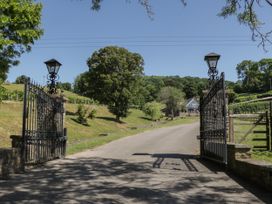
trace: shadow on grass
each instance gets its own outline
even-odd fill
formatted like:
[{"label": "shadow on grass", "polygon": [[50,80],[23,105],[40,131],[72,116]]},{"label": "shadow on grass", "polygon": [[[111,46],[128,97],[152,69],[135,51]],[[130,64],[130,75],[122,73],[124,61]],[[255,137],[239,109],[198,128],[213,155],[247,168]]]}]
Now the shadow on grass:
[{"label": "shadow on grass", "polygon": [[[257,199],[247,194],[245,189],[234,183],[228,184],[228,176],[209,173],[199,173],[194,169],[185,172],[179,171],[158,171],[158,169],[150,167],[150,162],[143,162],[135,163],[117,159],[97,158],[69,158],[62,160],[58,160],[51,162],[47,165],[34,169],[22,175],[14,175],[14,179],[0,181],[0,199],[1,203],[98,203],[152,203],[162,204],[167,203],[175,204],[180,203],[234,203],[241,200],[245,203],[257,203]],[[140,153],[134,155],[150,156],[155,159],[162,158],[172,165],[176,159],[182,163],[184,159],[188,159],[198,169],[196,163],[199,159],[193,155],[171,154],[156,154]],[[264,202],[268,201],[263,199]]]},{"label": "shadow on grass", "polygon": [[68,117],[68,115],[71,116],[76,116],[77,114],[73,112],[65,110],[67,111],[65,113]]},{"label": "shadow on grass", "polygon": [[116,118],[110,117],[103,117],[99,116],[95,118],[98,119],[109,121],[118,123],[123,124],[124,124],[126,123],[122,121],[118,121]]},{"label": "shadow on grass", "polygon": [[153,120],[147,117],[141,116],[142,117],[138,117],[145,120],[151,121]]},{"label": "shadow on grass", "polygon": [[83,123],[81,122],[76,118],[72,118],[70,119],[77,123],[84,126],[89,127],[91,126],[87,123]]}]

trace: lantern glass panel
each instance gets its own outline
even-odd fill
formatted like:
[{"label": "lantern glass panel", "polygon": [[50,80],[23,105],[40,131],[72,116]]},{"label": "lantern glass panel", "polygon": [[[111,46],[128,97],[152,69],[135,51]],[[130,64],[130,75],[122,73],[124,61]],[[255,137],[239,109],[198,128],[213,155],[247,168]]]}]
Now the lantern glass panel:
[{"label": "lantern glass panel", "polygon": [[211,69],[216,68],[217,64],[218,58],[212,57],[213,58],[209,58],[208,61],[208,65]]},{"label": "lantern glass panel", "polygon": [[54,66],[50,65],[47,65],[48,72],[49,74],[53,74],[54,72]]}]

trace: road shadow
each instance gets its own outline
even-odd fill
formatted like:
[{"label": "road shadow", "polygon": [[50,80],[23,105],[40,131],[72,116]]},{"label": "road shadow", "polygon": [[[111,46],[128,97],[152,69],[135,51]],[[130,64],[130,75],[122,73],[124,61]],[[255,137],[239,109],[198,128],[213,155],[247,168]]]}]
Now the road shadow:
[{"label": "road shadow", "polygon": [[[257,198],[266,203],[272,203],[272,194],[266,190],[255,185],[234,174],[227,169],[225,165],[213,162],[207,159],[200,158],[200,155],[184,154],[162,153],[148,154],[150,153],[136,153],[132,155],[139,156],[149,156],[156,159],[155,160],[152,165],[153,168],[158,168],[174,170],[193,172],[204,173],[202,172],[211,173],[217,175],[224,173],[228,177],[224,178],[227,180],[231,178],[231,179],[237,183],[245,189],[257,197]],[[215,186],[210,188],[217,192],[235,192],[239,193],[244,191],[243,190],[235,187],[231,188],[222,186],[221,187]],[[190,183],[192,184],[183,185],[177,185],[179,189],[184,190],[194,187],[191,185],[195,182]],[[209,181],[209,177],[198,177],[197,180],[201,180],[202,182]],[[203,199],[205,201],[205,199],[200,196],[199,199]],[[222,178],[217,180],[219,181],[223,179]],[[191,202],[193,200],[188,200]]]},{"label": "road shadow", "polygon": [[[153,158],[155,158],[155,160],[152,164],[153,168],[165,168],[167,165],[172,164],[176,166],[183,166],[187,168],[177,169],[179,168],[173,168],[173,170],[196,171],[195,172],[207,171],[207,170],[212,172],[216,174],[217,172],[221,172],[225,171],[225,170],[224,166],[222,166],[208,160],[201,159],[199,155],[186,154],[166,153],[157,153],[153,154],[145,153],[135,153],[132,155],[137,156],[149,156]],[[166,162],[169,161],[173,163]],[[162,164],[166,163],[166,165]]]},{"label": "road shadow", "polygon": [[[172,204],[185,203],[225,203],[237,201],[248,203],[255,203],[259,201],[256,198],[249,196],[245,190],[235,183],[229,183],[228,176],[210,173],[206,174],[194,170],[185,172],[183,171],[170,171],[166,170],[161,173],[161,169],[151,167],[149,162],[141,162],[135,163],[124,160],[100,158],[67,158],[67,159],[50,162],[46,165],[38,168],[27,171],[25,174],[17,175],[13,175],[12,180],[0,180],[0,203],[7,203],[11,204],[16,203],[79,203],[154,203],[163,204],[168,203]],[[180,155],[162,154],[154,155],[155,159],[163,157],[166,160],[176,158],[180,159]],[[186,159],[192,159],[187,154]],[[195,165],[194,161],[191,162]]]}]

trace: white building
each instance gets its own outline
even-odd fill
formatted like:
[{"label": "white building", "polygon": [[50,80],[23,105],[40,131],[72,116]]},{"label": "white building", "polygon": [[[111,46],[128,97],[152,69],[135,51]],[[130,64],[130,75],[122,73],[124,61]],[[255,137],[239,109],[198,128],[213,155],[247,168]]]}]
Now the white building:
[{"label": "white building", "polygon": [[199,112],[199,102],[194,98],[192,98],[188,100],[186,106],[186,112],[189,113],[194,113]]}]

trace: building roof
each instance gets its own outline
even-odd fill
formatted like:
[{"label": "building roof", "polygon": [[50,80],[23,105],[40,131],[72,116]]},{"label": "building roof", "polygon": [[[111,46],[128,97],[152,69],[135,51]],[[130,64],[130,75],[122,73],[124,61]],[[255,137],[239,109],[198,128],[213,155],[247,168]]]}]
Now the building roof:
[{"label": "building roof", "polygon": [[199,102],[194,98],[190,98],[192,99],[187,100],[186,108],[193,108],[198,109],[199,105]]}]

